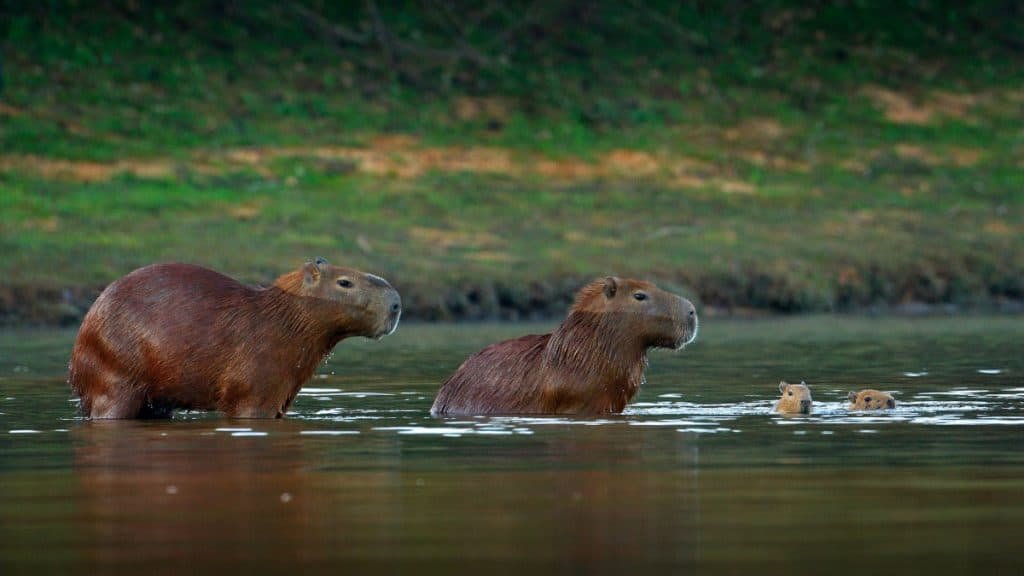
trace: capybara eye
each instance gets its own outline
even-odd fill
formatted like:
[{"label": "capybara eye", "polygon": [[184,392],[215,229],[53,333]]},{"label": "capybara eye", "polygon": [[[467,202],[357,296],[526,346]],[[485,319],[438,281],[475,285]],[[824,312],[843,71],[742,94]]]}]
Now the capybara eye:
[{"label": "capybara eye", "polygon": [[871,398],[870,396],[866,397],[865,396],[864,400],[866,403],[870,403],[872,399]]},{"label": "capybara eye", "polygon": [[349,288],[353,287],[353,283],[350,280],[342,278],[344,279],[339,279],[337,282],[338,285],[344,288]]},{"label": "capybara eye", "polygon": [[641,292],[637,292],[632,296],[638,301],[643,301],[647,299],[648,297],[646,293]]}]

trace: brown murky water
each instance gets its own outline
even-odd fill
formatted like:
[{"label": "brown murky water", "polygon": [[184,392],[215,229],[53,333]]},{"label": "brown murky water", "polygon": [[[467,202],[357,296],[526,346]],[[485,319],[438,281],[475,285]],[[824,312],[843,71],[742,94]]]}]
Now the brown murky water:
[{"label": "brown murky water", "polygon": [[[258,570],[268,573],[346,573],[468,570],[597,573],[683,572],[746,573],[1019,573],[1024,566],[1019,550],[1024,520],[1024,318],[869,319],[820,317],[784,320],[706,322],[697,342],[682,353],[652,351],[647,384],[625,416],[605,418],[431,418],[428,412],[436,386],[467,355],[489,341],[547,328],[523,325],[405,326],[383,342],[345,341],[299,398],[289,420],[242,421],[188,412],[168,422],[88,422],[78,419],[63,378],[73,332],[23,331],[0,333],[0,573],[166,573]],[[769,414],[779,379],[809,382],[816,402],[812,416],[785,418]],[[896,392],[898,407],[885,413],[856,414],[845,411],[846,391],[868,386]]]}]

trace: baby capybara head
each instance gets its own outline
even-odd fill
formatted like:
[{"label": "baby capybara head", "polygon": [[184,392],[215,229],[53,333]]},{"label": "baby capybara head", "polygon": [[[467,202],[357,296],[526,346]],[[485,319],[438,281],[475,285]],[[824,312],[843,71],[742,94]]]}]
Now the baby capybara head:
[{"label": "baby capybara head", "polygon": [[298,272],[286,275],[287,281],[279,282],[279,286],[290,293],[306,297],[312,297],[327,301],[328,305],[321,308],[317,313],[333,315],[340,326],[344,326],[350,333],[372,338],[379,338],[392,333],[398,326],[402,308],[399,293],[383,278],[354,269],[330,265],[324,258],[318,258],[314,261],[308,262]]},{"label": "baby capybara head", "polygon": [[853,391],[849,392],[848,397],[850,404],[849,410],[871,410],[895,408],[895,399],[889,394],[873,389],[865,389],[858,391]]},{"label": "baby capybara head", "polygon": [[601,318],[601,324],[624,338],[636,339],[644,348],[657,347],[661,348],[680,349],[695,340],[698,330],[698,319],[694,306],[689,300],[660,289],[650,282],[612,277],[594,281],[580,290],[570,316],[590,316]]},{"label": "baby capybara head", "polygon": [[781,396],[775,406],[775,411],[784,414],[810,414],[812,405],[812,400],[811,393],[808,386],[803,382],[799,384],[790,384],[783,381],[779,383],[779,389]]}]

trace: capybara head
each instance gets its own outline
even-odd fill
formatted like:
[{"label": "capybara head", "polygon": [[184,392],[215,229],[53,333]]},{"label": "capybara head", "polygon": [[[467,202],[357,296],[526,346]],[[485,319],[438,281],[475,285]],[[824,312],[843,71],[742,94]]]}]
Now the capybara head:
[{"label": "capybara head", "polygon": [[776,404],[774,411],[785,414],[810,414],[812,405],[812,399],[809,387],[803,381],[799,384],[790,384],[783,381],[779,385],[779,389],[781,397]]},{"label": "capybara head", "polygon": [[308,262],[297,272],[287,275],[288,281],[279,282],[280,287],[296,295],[321,299],[331,303],[321,313],[336,315],[339,325],[344,325],[351,333],[371,338],[379,338],[390,334],[397,328],[401,313],[401,300],[398,292],[383,278],[354,269],[330,265],[324,258],[318,258],[314,261]]},{"label": "capybara head", "polygon": [[871,410],[895,408],[895,400],[890,394],[873,389],[865,389],[858,391],[853,391],[849,392],[848,397],[850,404],[849,410]]},{"label": "capybara head", "polygon": [[603,280],[597,280],[581,289],[569,316],[600,316],[602,325],[624,338],[636,338],[644,348],[654,347],[680,349],[695,340],[698,330],[698,318],[693,304],[686,299],[658,288],[650,282],[606,276]]}]

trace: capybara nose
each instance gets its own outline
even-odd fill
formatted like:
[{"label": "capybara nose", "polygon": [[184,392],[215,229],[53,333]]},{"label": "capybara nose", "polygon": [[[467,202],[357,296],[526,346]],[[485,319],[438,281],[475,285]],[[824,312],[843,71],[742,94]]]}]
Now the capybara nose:
[{"label": "capybara nose", "polygon": [[687,329],[691,335],[691,342],[696,336],[696,332],[698,325],[698,317],[694,306],[688,299],[683,299],[683,309],[684,319]]},{"label": "capybara nose", "polygon": [[809,412],[811,405],[811,400],[801,400],[800,403],[800,409],[802,413],[809,413]]},{"label": "capybara nose", "polygon": [[887,399],[887,407],[890,408],[894,408],[895,406],[895,400],[891,398],[889,399]]},{"label": "capybara nose", "polygon": [[392,333],[397,329],[400,319],[402,307],[401,306],[401,298],[396,290],[390,289],[387,294],[384,304],[387,314],[387,319],[385,324],[384,331],[376,336],[378,338],[384,335],[388,335]]},{"label": "capybara nose", "polygon": [[400,296],[397,291],[393,290],[388,294],[388,308],[389,312],[392,316],[396,316],[400,313],[402,308],[401,304],[401,300]]},{"label": "capybara nose", "polygon": [[689,300],[684,300],[684,313],[688,323],[692,326],[697,323],[697,315],[696,310],[693,304]]}]

